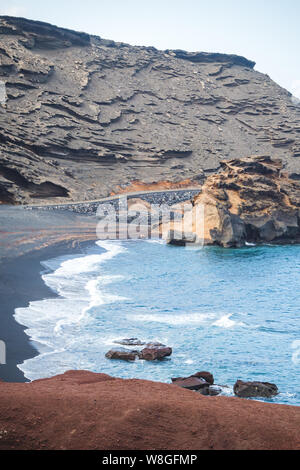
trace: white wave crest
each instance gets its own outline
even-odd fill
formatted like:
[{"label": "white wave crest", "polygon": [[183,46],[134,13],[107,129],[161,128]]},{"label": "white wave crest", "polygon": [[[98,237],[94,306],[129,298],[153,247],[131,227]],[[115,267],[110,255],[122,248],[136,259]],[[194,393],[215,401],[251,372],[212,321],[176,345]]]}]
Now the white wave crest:
[{"label": "white wave crest", "polygon": [[[37,367],[42,367],[44,357],[58,352],[71,351],[75,343],[80,341],[81,329],[85,325],[89,323],[89,311],[94,307],[125,300],[125,298],[107,293],[102,289],[105,285],[122,280],[122,276],[116,275],[99,275],[100,265],[123,252],[125,248],[118,242],[104,241],[106,242],[97,242],[98,246],[106,250],[102,253],[78,257],[62,261],[57,268],[52,272],[42,275],[45,284],[58,294],[59,298],[52,298],[31,302],[27,308],[16,308],[15,313],[15,320],[26,327],[26,333],[35,344],[41,355],[36,358],[27,360],[20,367],[29,379],[40,377]],[[49,260],[42,264],[50,269],[57,265],[58,260]]]},{"label": "white wave crest", "polygon": [[233,314],[201,313],[183,314],[138,314],[128,315],[127,318],[132,321],[139,322],[152,322],[165,324],[172,325],[192,325],[215,326],[225,328],[231,328],[235,326],[246,326],[244,323],[235,321],[231,319]]},{"label": "white wave crest", "polygon": [[244,323],[235,321],[231,319],[232,315],[233,314],[228,314],[224,315],[216,321],[214,322],[212,326],[215,326],[223,328],[231,328],[235,326],[245,326],[245,324]]},{"label": "white wave crest", "polygon": [[206,322],[210,319],[215,317],[215,314],[207,313],[179,314],[181,315],[167,314],[154,314],[148,313],[150,314],[144,314],[128,315],[128,319],[138,322],[153,322],[162,323],[170,325],[176,325],[197,324],[202,324]]}]

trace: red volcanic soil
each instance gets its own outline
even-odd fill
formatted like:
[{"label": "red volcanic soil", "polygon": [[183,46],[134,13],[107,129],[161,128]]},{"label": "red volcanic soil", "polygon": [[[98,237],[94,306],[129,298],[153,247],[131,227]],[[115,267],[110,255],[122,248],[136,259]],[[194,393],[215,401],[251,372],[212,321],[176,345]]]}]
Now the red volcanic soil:
[{"label": "red volcanic soil", "polygon": [[268,404],[235,398],[221,397],[205,397],[195,392],[182,389],[176,386],[133,379],[129,380],[116,379],[104,374],[95,374],[84,371],[71,371],[59,376],[24,384],[0,383],[0,449],[44,449],[165,450],[238,449],[300,449],[300,408],[288,406]]}]

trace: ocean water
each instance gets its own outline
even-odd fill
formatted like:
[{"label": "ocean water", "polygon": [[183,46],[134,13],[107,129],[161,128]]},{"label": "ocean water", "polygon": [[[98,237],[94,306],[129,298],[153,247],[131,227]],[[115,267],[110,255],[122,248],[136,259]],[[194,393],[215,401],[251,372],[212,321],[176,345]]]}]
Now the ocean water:
[{"label": "ocean water", "polygon": [[[205,247],[201,249],[181,248],[165,245],[162,241],[148,241],[112,241],[98,242],[88,248],[85,254],[52,259],[44,262],[43,280],[60,297],[31,302],[27,308],[16,308],[15,319],[28,328],[26,332],[40,354],[18,366],[30,380],[55,375],[71,369],[84,369],[125,378],[140,378],[170,383],[171,377],[190,375],[201,370],[213,372],[216,384],[227,385],[223,393],[231,396],[236,379],[267,381],[278,384],[280,394],[268,402],[300,405],[300,246],[254,246],[228,250],[216,247]],[[136,337],[142,340],[162,342],[173,347],[173,356],[160,362],[147,362],[138,360],[134,363],[108,360],[105,355],[117,339]]]}]

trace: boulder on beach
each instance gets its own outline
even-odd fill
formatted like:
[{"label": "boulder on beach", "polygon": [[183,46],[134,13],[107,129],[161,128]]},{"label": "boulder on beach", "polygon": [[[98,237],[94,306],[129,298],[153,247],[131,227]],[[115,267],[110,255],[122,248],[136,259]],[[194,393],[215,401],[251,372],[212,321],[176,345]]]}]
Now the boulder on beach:
[{"label": "boulder on beach", "polygon": [[234,392],[236,396],[243,398],[262,397],[266,398],[270,398],[275,396],[279,393],[276,385],[271,383],[263,382],[246,382],[239,380],[234,384]]},{"label": "boulder on beach", "polygon": [[139,355],[139,351],[134,350],[130,350],[123,348],[118,348],[116,349],[112,349],[105,354],[105,356],[109,359],[129,361],[135,361],[135,360]]},{"label": "boulder on beach", "polygon": [[139,357],[141,360],[152,361],[162,359],[171,355],[172,353],[172,348],[160,343],[147,343],[145,347],[140,353]]}]

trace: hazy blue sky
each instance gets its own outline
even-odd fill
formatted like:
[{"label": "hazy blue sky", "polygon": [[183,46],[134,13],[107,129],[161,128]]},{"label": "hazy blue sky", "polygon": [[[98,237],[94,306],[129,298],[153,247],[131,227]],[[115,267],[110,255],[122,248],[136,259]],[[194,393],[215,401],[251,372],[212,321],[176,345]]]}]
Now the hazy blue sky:
[{"label": "hazy blue sky", "polygon": [[0,14],[7,14],[45,21],[60,26],[96,34],[105,38],[129,43],[133,45],[151,45],[161,49],[178,49],[220,52],[239,54],[256,61],[256,69],[269,75],[282,86],[288,89],[300,98],[300,27],[300,0],[129,0],[53,0],[46,2],[39,0],[0,0]]}]

